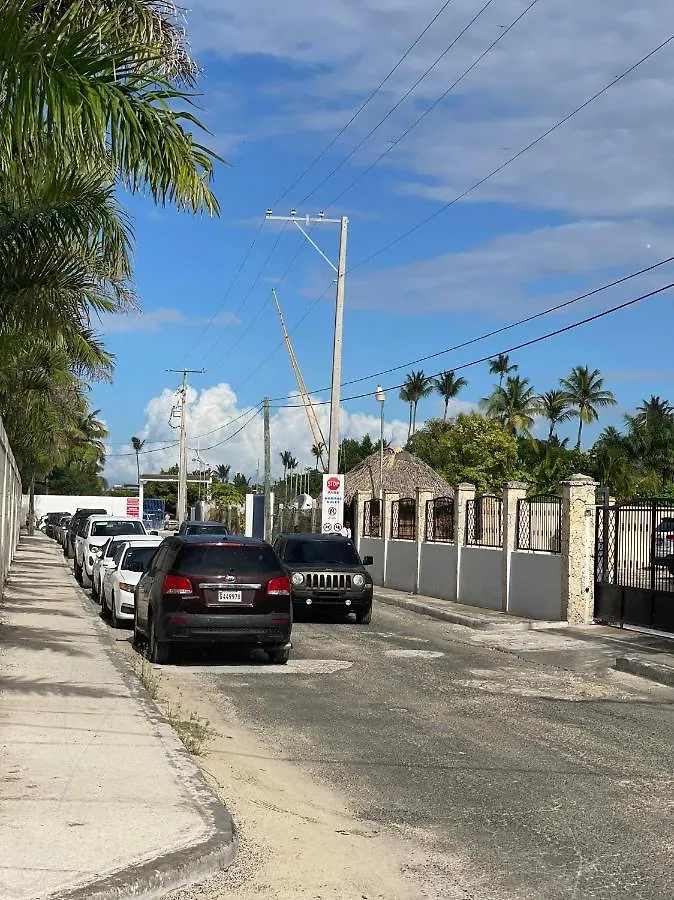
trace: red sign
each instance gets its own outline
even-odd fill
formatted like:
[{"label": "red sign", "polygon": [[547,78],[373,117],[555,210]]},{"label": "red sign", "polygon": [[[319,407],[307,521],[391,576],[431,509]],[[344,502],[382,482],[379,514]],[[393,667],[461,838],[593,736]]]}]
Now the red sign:
[{"label": "red sign", "polygon": [[339,491],[341,484],[341,479],[334,477],[330,477],[327,482],[327,486],[330,491]]},{"label": "red sign", "polygon": [[139,517],[139,498],[127,498],[126,508],[128,516]]}]

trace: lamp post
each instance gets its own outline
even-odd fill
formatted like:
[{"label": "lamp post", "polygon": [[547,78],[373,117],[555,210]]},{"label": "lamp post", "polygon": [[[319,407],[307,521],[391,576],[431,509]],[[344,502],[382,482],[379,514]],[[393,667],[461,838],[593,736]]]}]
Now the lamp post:
[{"label": "lamp post", "polygon": [[380,404],[380,479],[379,490],[380,512],[381,517],[381,504],[383,500],[383,472],[384,450],[384,415],[386,394],[383,388],[379,385],[376,389],[375,394],[376,399]]}]

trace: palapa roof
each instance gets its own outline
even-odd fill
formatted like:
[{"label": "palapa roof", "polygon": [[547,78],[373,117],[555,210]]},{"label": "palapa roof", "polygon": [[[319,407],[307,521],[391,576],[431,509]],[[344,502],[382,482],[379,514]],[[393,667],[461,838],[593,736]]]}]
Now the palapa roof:
[{"label": "palapa roof", "polygon": [[[454,489],[434,470],[419,458],[400,448],[386,448],[384,452],[384,490],[399,493],[401,498],[414,498],[418,489],[431,492],[434,497],[454,496]],[[356,491],[371,491],[373,496],[377,497],[379,493],[380,469],[380,452],[378,450],[345,475],[345,502],[351,502]]]}]

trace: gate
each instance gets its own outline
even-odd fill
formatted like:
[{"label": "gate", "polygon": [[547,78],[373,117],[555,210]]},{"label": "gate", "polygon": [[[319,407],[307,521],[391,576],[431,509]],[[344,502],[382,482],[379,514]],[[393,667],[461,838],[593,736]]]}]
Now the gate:
[{"label": "gate", "polygon": [[595,620],[622,626],[626,624],[674,633],[674,500],[645,500],[597,507],[595,547]]}]

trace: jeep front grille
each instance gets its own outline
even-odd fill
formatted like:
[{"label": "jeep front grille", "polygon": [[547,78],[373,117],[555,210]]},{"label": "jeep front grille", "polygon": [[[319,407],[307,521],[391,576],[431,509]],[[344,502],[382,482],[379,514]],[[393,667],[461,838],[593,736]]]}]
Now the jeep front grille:
[{"label": "jeep front grille", "polygon": [[324,590],[328,591],[343,590],[350,590],[352,586],[352,575],[341,573],[313,573],[305,573],[305,586],[314,590]]}]

